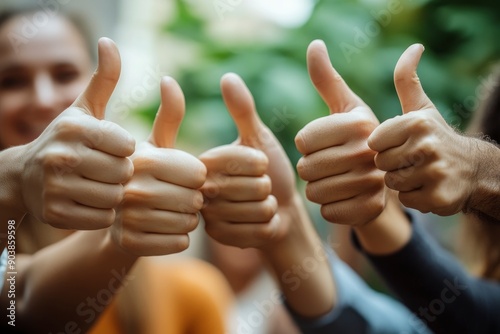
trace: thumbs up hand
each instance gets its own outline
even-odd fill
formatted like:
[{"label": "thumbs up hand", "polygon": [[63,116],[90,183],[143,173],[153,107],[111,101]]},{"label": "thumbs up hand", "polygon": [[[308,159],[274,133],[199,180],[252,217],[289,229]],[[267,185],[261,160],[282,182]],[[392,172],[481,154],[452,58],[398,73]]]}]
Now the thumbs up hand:
[{"label": "thumbs up hand", "polygon": [[366,140],[379,123],[372,111],[358,96],[354,94],[331,64],[325,44],[321,41],[313,41],[308,48],[307,56],[308,68],[311,79],[317,90],[330,109],[330,115],[315,120],[306,125],[297,135],[295,140],[298,150],[304,155],[297,164],[298,175],[307,182],[306,195],[308,199],[321,205],[321,214],[327,220],[334,223],[358,226],[371,221],[381,213],[387,201],[387,190],[384,185],[383,173],[376,168],[374,161],[375,152],[368,147]]},{"label": "thumbs up hand", "polygon": [[197,227],[199,219],[198,213],[203,204],[203,196],[198,189],[204,184],[206,176],[206,168],[198,159],[191,155],[182,151],[174,149],[177,133],[185,112],[185,103],[182,91],[176,81],[171,78],[166,77],[161,80],[161,103],[154,123],[152,132],[148,140],[140,145],[131,158],[134,166],[134,174],[132,178],[125,186],[125,193],[123,202],[119,210],[117,219],[111,230],[111,236],[124,251],[133,256],[142,256],[165,255],[182,251],[189,247],[189,233]]},{"label": "thumbs up hand", "polygon": [[123,184],[133,175],[133,166],[128,158],[135,150],[135,142],[131,135],[114,123],[103,120],[107,103],[117,83],[120,73],[120,58],[118,50],[111,40],[103,38],[99,42],[99,66],[86,89],[71,106],[59,115],[36,140],[24,146],[21,164],[24,168],[20,178],[23,206],[23,211],[43,222],[58,228],[91,230],[109,227],[115,220],[115,207],[121,202],[123,195]]},{"label": "thumbs up hand", "polygon": [[396,88],[402,107],[403,115],[387,120],[374,131],[368,141],[369,147],[378,152],[375,158],[376,167],[385,172],[385,182],[387,187],[399,191],[399,199],[404,205],[425,212],[431,212],[442,215],[451,215],[464,209],[473,190],[473,182],[476,168],[469,156],[476,148],[470,147],[473,142],[455,132],[445,121],[423,90],[416,72],[419,61],[424,50],[422,45],[416,44],[411,46],[402,54],[395,68],[394,79]]},{"label": "thumbs up hand", "polygon": [[202,189],[206,202],[202,212],[206,224],[205,228],[208,234],[221,243],[243,248],[250,247],[264,248],[270,244],[282,239],[287,233],[292,218],[290,211],[296,204],[295,178],[291,164],[281,145],[270,130],[263,124],[257,113],[252,95],[240,77],[234,74],[226,74],[221,81],[222,94],[227,107],[238,129],[239,137],[233,144],[214,148],[202,154],[199,159],[206,165],[208,172],[207,181]]}]

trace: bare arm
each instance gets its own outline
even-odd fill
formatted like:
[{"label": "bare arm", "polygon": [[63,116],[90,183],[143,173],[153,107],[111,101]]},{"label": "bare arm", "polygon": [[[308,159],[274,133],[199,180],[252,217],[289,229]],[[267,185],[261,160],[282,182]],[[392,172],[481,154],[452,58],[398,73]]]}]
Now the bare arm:
[{"label": "bare arm", "polygon": [[[252,96],[240,78],[234,75],[226,75],[222,81],[222,90],[225,102],[241,136],[234,144],[215,148],[204,153],[200,157],[207,167],[208,173],[207,181],[202,189],[204,193],[206,205],[202,210],[208,234],[221,243],[244,248],[250,247],[259,249],[270,266],[291,308],[298,314],[304,317],[318,317],[330,311],[335,304],[335,292],[332,275],[321,243],[308,217],[302,201],[295,188],[295,177],[289,160],[280,144],[269,129],[262,123],[255,110]],[[304,261],[314,260],[315,271],[308,273],[304,268]]]},{"label": "bare arm", "polygon": [[19,186],[22,172],[21,161],[22,150],[21,146],[0,151],[0,156],[0,240],[0,249],[3,250],[7,244],[7,239],[8,225],[13,223],[16,227],[20,223],[26,212],[23,206],[21,191]]},{"label": "bare arm", "polygon": [[[20,258],[16,269],[15,282],[16,329],[29,332],[66,332],[69,328],[76,332],[78,328],[85,332],[90,328],[119,289],[130,279],[127,275],[137,258],[126,254],[111,241],[108,230],[80,231],[61,241],[38,252],[34,255]],[[6,281],[4,287],[1,298],[2,309],[9,307],[13,296],[9,294],[11,281]],[[7,275],[7,279],[12,276]]]}]

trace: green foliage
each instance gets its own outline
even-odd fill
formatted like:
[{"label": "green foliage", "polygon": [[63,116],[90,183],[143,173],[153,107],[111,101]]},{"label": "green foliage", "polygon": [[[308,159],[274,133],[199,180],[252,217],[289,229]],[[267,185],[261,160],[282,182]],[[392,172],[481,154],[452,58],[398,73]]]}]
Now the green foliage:
[{"label": "green foliage", "polygon": [[[236,130],[223,105],[218,84],[221,76],[228,71],[239,73],[247,83],[255,98],[258,111],[266,124],[274,131],[295,164],[299,157],[294,145],[294,135],[309,121],[327,114],[328,110],[314,90],[307,75],[305,56],[307,45],[315,38],[323,39],[329,48],[333,64],[353,90],[371,106],[381,121],[401,113],[392,79],[394,66],[401,53],[411,44],[419,41],[427,47],[419,68],[420,78],[427,93],[450,123],[460,128],[466,125],[481,96],[476,92],[500,54],[500,24],[500,2],[496,0],[488,1],[443,0],[439,1],[397,0],[382,1],[354,0],[318,1],[310,18],[302,27],[291,29],[282,28],[282,38],[277,42],[243,42],[229,44],[211,36],[207,29],[209,22],[197,15],[195,9],[182,0],[177,0],[177,18],[165,26],[165,31],[179,39],[186,39],[198,45],[200,61],[180,72],[177,78],[186,95],[187,115],[181,130],[180,139],[201,151],[218,145],[230,143],[236,138]],[[156,112],[157,103],[141,112],[152,122]]]}]

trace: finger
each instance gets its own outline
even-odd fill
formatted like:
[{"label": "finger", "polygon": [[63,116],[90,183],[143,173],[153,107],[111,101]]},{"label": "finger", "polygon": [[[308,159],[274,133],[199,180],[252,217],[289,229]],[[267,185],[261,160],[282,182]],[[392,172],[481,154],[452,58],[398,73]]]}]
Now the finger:
[{"label": "finger", "polygon": [[367,138],[376,125],[368,114],[364,112],[365,108],[359,107],[347,114],[338,114],[322,117],[314,120],[309,123],[302,129],[298,133],[295,139],[296,146],[300,153],[305,154],[310,154],[330,147],[339,146],[351,141],[354,138]]},{"label": "finger", "polygon": [[78,204],[68,199],[67,203],[61,202],[59,206],[50,208],[48,213],[45,215],[47,219],[43,222],[47,223],[56,228],[67,229],[69,220],[71,223],[71,229],[82,230],[95,230],[110,227],[115,220],[116,213],[114,209],[100,209]]},{"label": "finger", "polygon": [[306,181],[313,181],[320,180],[326,177],[334,176],[345,173],[354,169],[373,166],[373,162],[374,152],[366,146],[366,141],[352,141],[345,145],[339,146],[329,147],[311,154],[302,157],[297,164],[297,170],[300,177]]},{"label": "finger", "polygon": [[216,198],[234,202],[253,201],[261,201],[266,199],[271,193],[271,181],[269,176],[265,175],[260,177],[245,177],[239,176],[227,177],[224,181],[226,182],[217,182],[220,180],[214,179],[209,179],[204,185],[201,190],[205,198],[209,200]]},{"label": "finger", "polygon": [[336,113],[347,112],[359,106],[365,106],[364,102],[355,94],[351,90],[337,71],[332,67],[327,48],[324,42],[320,40],[314,40],[309,46],[307,52],[307,61],[308,69],[311,80],[319,93],[329,108],[331,114]]},{"label": "finger", "polygon": [[71,182],[66,182],[67,187],[63,187],[64,191],[61,195],[71,199],[75,202],[84,206],[101,209],[113,209],[121,203],[123,196],[123,186],[120,184],[108,184],[81,178],[76,176],[72,178]]},{"label": "finger", "polygon": [[346,200],[367,192],[374,193],[378,190],[382,191],[385,185],[384,184],[383,172],[374,169],[370,171],[362,170],[355,172],[336,176],[313,182],[309,182],[306,186],[306,195],[308,199],[314,203],[323,204]]},{"label": "finger", "polygon": [[278,206],[277,199],[273,196],[269,196],[264,201],[242,202],[238,202],[218,201],[212,205],[210,204],[203,209],[201,213],[212,215],[218,214],[224,221],[228,221],[236,223],[266,223],[270,221],[277,212]]},{"label": "finger", "polygon": [[153,129],[150,137],[149,142],[158,147],[167,148],[174,148],[178,132],[185,113],[185,99],[182,90],[178,84],[173,78],[167,77],[163,77],[160,84],[161,90],[161,103],[153,125]]},{"label": "finger", "polygon": [[[354,226],[362,224],[372,220],[378,216],[382,210],[380,206],[384,203],[384,199],[379,196],[379,192],[375,193],[368,192],[350,199],[327,204],[321,206],[321,215],[328,221],[337,224],[349,225]],[[353,212],[353,208],[356,208],[356,212]],[[362,203],[362,208],[359,204]]]},{"label": "finger", "polygon": [[224,101],[232,118],[237,126],[241,142],[243,145],[252,146],[256,142],[260,142],[260,138],[262,134],[263,125],[256,111],[254,100],[249,90],[242,79],[237,75],[233,73],[228,73],[223,76],[221,80],[221,89]]},{"label": "finger", "polygon": [[154,210],[144,207],[143,209],[135,208],[132,210],[123,210],[122,214],[122,218],[128,227],[138,231],[142,231],[148,233],[173,234],[185,234],[191,232],[198,226],[199,220],[199,215],[197,214],[182,213],[160,210]]},{"label": "finger", "polygon": [[114,156],[95,150],[88,150],[91,151],[84,155],[81,164],[76,167],[75,172],[88,179],[94,181],[112,184],[125,183],[131,179],[134,170],[132,162],[127,158],[121,158]]},{"label": "finger", "polygon": [[403,113],[405,114],[409,112],[424,109],[433,108],[434,106],[423,90],[421,83],[417,74],[417,68],[424,49],[423,45],[419,44],[413,44],[402,54],[396,65],[394,75],[394,80],[396,89],[402,108]]},{"label": "finger", "polygon": [[134,169],[136,174],[147,174],[151,175],[158,180],[193,189],[197,189],[201,187],[206,180],[207,171],[205,165],[195,157],[183,151],[165,148],[161,149],[151,150],[147,158],[136,158],[134,161]]},{"label": "finger", "polygon": [[389,149],[401,146],[409,139],[409,129],[411,126],[408,117],[397,116],[387,120],[377,127],[368,138],[367,143],[371,149],[377,152],[383,152]]},{"label": "finger", "polygon": [[257,247],[268,243],[275,238],[279,240],[283,234],[287,232],[287,226],[280,218],[277,213],[269,222],[265,223],[252,224],[250,223],[241,223],[235,224],[228,222],[215,220],[211,220],[209,215],[205,220],[210,222],[205,225],[205,229],[208,235],[221,243],[242,248],[253,247]]},{"label": "finger", "polygon": [[385,178],[385,183],[388,188],[398,191],[403,192],[407,192],[417,190],[422,188],[425,179],[422,170],[413,167],[409,167],[398,170],[386,173]]},{"label": "finger", "polygon": [[[205,165],[209,174],[219,174],[219,179],[215,181],[219,183],[225,182],[225,176],[231,175],[240,176],[261,176],[265,174],[268,167],[268,157],[261,151],[249,147],[238,145],[226,145],[224,146],[220,146],[203,153],[199,158]],[[212,178],[217,178],[216,176],[212,176]]]},{"label": "finger", "polygon": [[101,38],[98,43],[98,54],[99,60],[98,67],[93,75],[91,80],[84,92],[78,97],[73,106],[80,108],[90,115],[100,119],[104,119],[106,106],[114,90],[119,78],[121,69],[121,61],[119,52],[115,44],[111,39],[105,38]]},{"label": "finger", "polygon": [[196,213],[203,207],[203,196],[201,192],[197,190],[181,187],[171,183],[161,182],[163,183],[155,182],[153,178],[148,180],[146,176],[139,181],[127,184],[126,188],[124,201],[126,205],[141,205],[146,206],[152,209],[162,210],[183,213]]},{"label": "finger", "polygon": [[416,141],[409,139],[403,144],[397,147],[394,147],[379,153],[375,157],[375,164],[380,170],[387,171],[393,171],[403,169],[412,166],[418,167],[431,161],[436,160],[435,144],[426,140]]}]

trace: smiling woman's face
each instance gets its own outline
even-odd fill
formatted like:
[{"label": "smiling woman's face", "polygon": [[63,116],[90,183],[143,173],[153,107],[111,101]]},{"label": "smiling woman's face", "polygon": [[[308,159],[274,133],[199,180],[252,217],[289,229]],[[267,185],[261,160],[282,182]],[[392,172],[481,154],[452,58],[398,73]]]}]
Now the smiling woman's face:
[{"label": "smiling woman's face", "polygon": [[21,37],[24,23],[23,16],[29,19],[34,16],[30,13],[12,17],[0,27],[0,149],[29,143],[38,137],[48,124],[70,105],[84,89],[91,75],[92,61],[83,36],[71,22],[61,16],[52,18],[43,27],[39,28],[35,36],[23,40],[24,44],[17,45],[16,50],[11,43],[13,36]]}]

